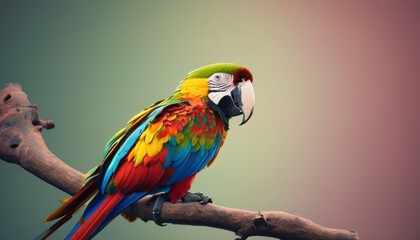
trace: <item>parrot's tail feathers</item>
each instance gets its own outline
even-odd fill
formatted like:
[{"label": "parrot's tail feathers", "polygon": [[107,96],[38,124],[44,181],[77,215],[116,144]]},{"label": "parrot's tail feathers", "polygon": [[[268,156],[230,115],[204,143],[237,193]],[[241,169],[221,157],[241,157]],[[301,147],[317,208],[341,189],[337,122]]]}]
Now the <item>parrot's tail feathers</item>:
[{"label": "parrot's tail feathers", "polygon": [[60,219],[48,229],[37,237],[36,240],[43,240],[50,236],[54,232],[65,223],[71,219],[74,213],[94,195],[98,192],[97,186],[98,182],[97,177],[90,181],[85,184],[79,192],[78,192],[72,197],[61,202],[64,204],[52,213],[46,218],[45,218],[44,222],[52,221],[58,219]]},{"label": "parrot's tail feathers", "polygon": [[52,226],[37,237],[36,236],[35,240],[44,240],[46,239],[59,228],[65,223],[72,218],[72,215],[66,215],[58,221]]},{"label": "parrot's tail feathers", "polygon": [[93,208],[93,210],[90,215],[86,215],[84,221],[80,224],[79,222],[74,228],[65,239],[74,240],[90,239],[99,226],[106,220],[108,216],[114,208],[125,196],[125,195],[119,192],[114,193],[116,194],[108,195],[104,195],[103,201],[99,201]]},{"label": "parrot's tail feathers", "polygon": [[69,215],[71,216],[82,206],[94,195],[97,193],[98,189],[97,185],[98,183],[98,178],[96,177],[84,185],[81,190],[80,190],[74,195],[70,199],[63,202],[64,204],[48,216],[44,221],[47,222]]},{"label": "parrot's tail feathers", "polygon": [[[126,195],[114,208],[110,213],[106,219],[102,222],[92,235],[92,237],[96,235],[98,233],[104,228],[116,217],[131,205],[135,202],[144,197],[147,193],[148,192],[137,192],[139,193],[135,193],[128,195]],[[134,221],[136,217],[132,216],[133,220]]]},{"label": "parrot's tail feathers", "polygon": [[67,197],[69,198],[64,198],[59,200],[60,203],[64,205],[65,204],[70,200],[71,200],[71,197]]}]

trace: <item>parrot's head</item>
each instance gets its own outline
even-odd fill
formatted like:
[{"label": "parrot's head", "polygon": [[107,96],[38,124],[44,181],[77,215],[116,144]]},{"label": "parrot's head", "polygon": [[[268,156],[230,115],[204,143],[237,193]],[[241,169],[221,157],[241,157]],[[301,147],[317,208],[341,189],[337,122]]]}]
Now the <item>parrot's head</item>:
[{"label": "parrot's head", "polygon": [[235,116],[242,115],[243,119],[241,125],[247,122],[252,115],[255,102],[255,97],[252,83],[253,79],[252,75],[249,70],[244,67],[237,64],[227,63],[215,63],[217,64],[208,65],[195,70],[188,73],[185,79],[179,85],[175,93],[181,99],[186,100],[193,104],[198,101],[203,101],[208,105],[221,114],[227,120]]}]

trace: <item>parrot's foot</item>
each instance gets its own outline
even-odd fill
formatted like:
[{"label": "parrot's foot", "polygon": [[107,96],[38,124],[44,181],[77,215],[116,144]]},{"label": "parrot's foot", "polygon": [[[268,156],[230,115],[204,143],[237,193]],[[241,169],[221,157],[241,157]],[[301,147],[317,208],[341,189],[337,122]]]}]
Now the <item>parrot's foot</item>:
[{"label": "parrot's foot", "polygon": [[187,192],[183,198],[181,199],[183,203],[184,202],[198,202],[202,204],[213,203],[212,198],[203,194],[203,193],[198,192],[196,193]]},{"label": "parrot's foot", "polygon": [[[169,197],[168,193],[160,193],[162,194],[157,194],[152,197],[149,201],[155,201],[152,211],[152,213],[153,219],[156,224],[160,226],[166,226],[166,224],[163,224],[161,218],[161,213],[163,205],[163,203],[169,201]],[[181,200],[183,202],[198,202],[202,204],[212,203],[213,202],[211,197],[207,196],[202,193],[199,192],[195,193],[187,192]]]},{"label": "parrot's foot", "polygon": [[162,226],[166,226],[166,224],[163,224],[161,220],[161,216],[162,207],[164,202],[169,201],[169,198],[167,193],[162,193],[164,194],[158,194],[153,196],[151,200],[151,201],[155,199],[155,203],[152,210],[152,214],[154,222],[158,225],[164,227]]}]

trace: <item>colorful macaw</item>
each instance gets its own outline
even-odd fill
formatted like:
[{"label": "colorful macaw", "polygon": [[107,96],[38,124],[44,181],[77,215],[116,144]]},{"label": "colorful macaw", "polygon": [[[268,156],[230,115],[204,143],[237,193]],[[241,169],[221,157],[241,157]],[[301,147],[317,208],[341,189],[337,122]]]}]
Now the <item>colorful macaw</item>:
[{"label": "colorful macaw", "polygon": [[[253,112],[255,99],[252,83],[253,77],[249,70],[237,64],[225,63],[219,63],[202,67],[191,72],[180,83],[171,97],[155,103],[132,118],[123,129],[118,132],[110,139],[106,145],[102,164],[92,170],[87,174],[83,187],[59,208],[47,217],[45,221],[59,220],[49,229],[39,236],[38,239],[45,239],[63,224],[69,220],[75,212],[90,200],[86,207],[80,220],[65,239],[91,239],[112,220],[132,204],[147,195],[160,193],[164,193],[167,199],[174,203],[188,194],[192,183],[197,173],[213,163],[225,139],[229,126],[229,119],[234,116],[243,115],[243,119],[241,125],[248,121]],[[156,201],[155,209],[158,214],[154,213],[155,221],[160,224],[159,214],[162,202],[162,198]],[[122,215],[129,220],[135,220],[135,216]]]}]

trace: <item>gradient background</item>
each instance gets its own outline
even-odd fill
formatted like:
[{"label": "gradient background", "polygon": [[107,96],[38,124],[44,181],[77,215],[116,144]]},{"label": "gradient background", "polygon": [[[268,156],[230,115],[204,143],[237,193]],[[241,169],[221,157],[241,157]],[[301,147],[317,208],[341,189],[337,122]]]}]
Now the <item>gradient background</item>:
[{"label": "gradient background", "polygon": [[[321,225],[358,231],[362,239],[417,239],[420,234],[420,130],[419,126],[420,6],[418,1],[371,2],[357,1],[157,1],[150,3],[127,1],[72,1],[68,3],[53,1],[0,1],[0,83],[15,82],[22,84],[32,103],[38,104],[42,118],[55,120],[56,128],[43,134],[51,150],[73,167],[85,172],[99,162],[105,143],[129,118],[154,101],[169,96],[187,72],[203,65],[216,62],[236,62],[248,67],[254,73],[257,103],[253,118],[243,127],[235,127],[241,119],[235,119],[225,145],[214,165],[199,175],[192,190],[206,192],[220,205],[255,210],[280,210],[306,217]],[[41,223],[43,218],[60,204],[56,201],[66,195],[16,166],[1,162],[0,239],[31,239],[50,225]],[[234,239],[233,233],[208,228],[170,225],[164,228],[140,221],[130,224],[119,218],[98,235],[98,239]],[[56,239],[63,238],[73,224],[68,224],[55,235]]]}]

